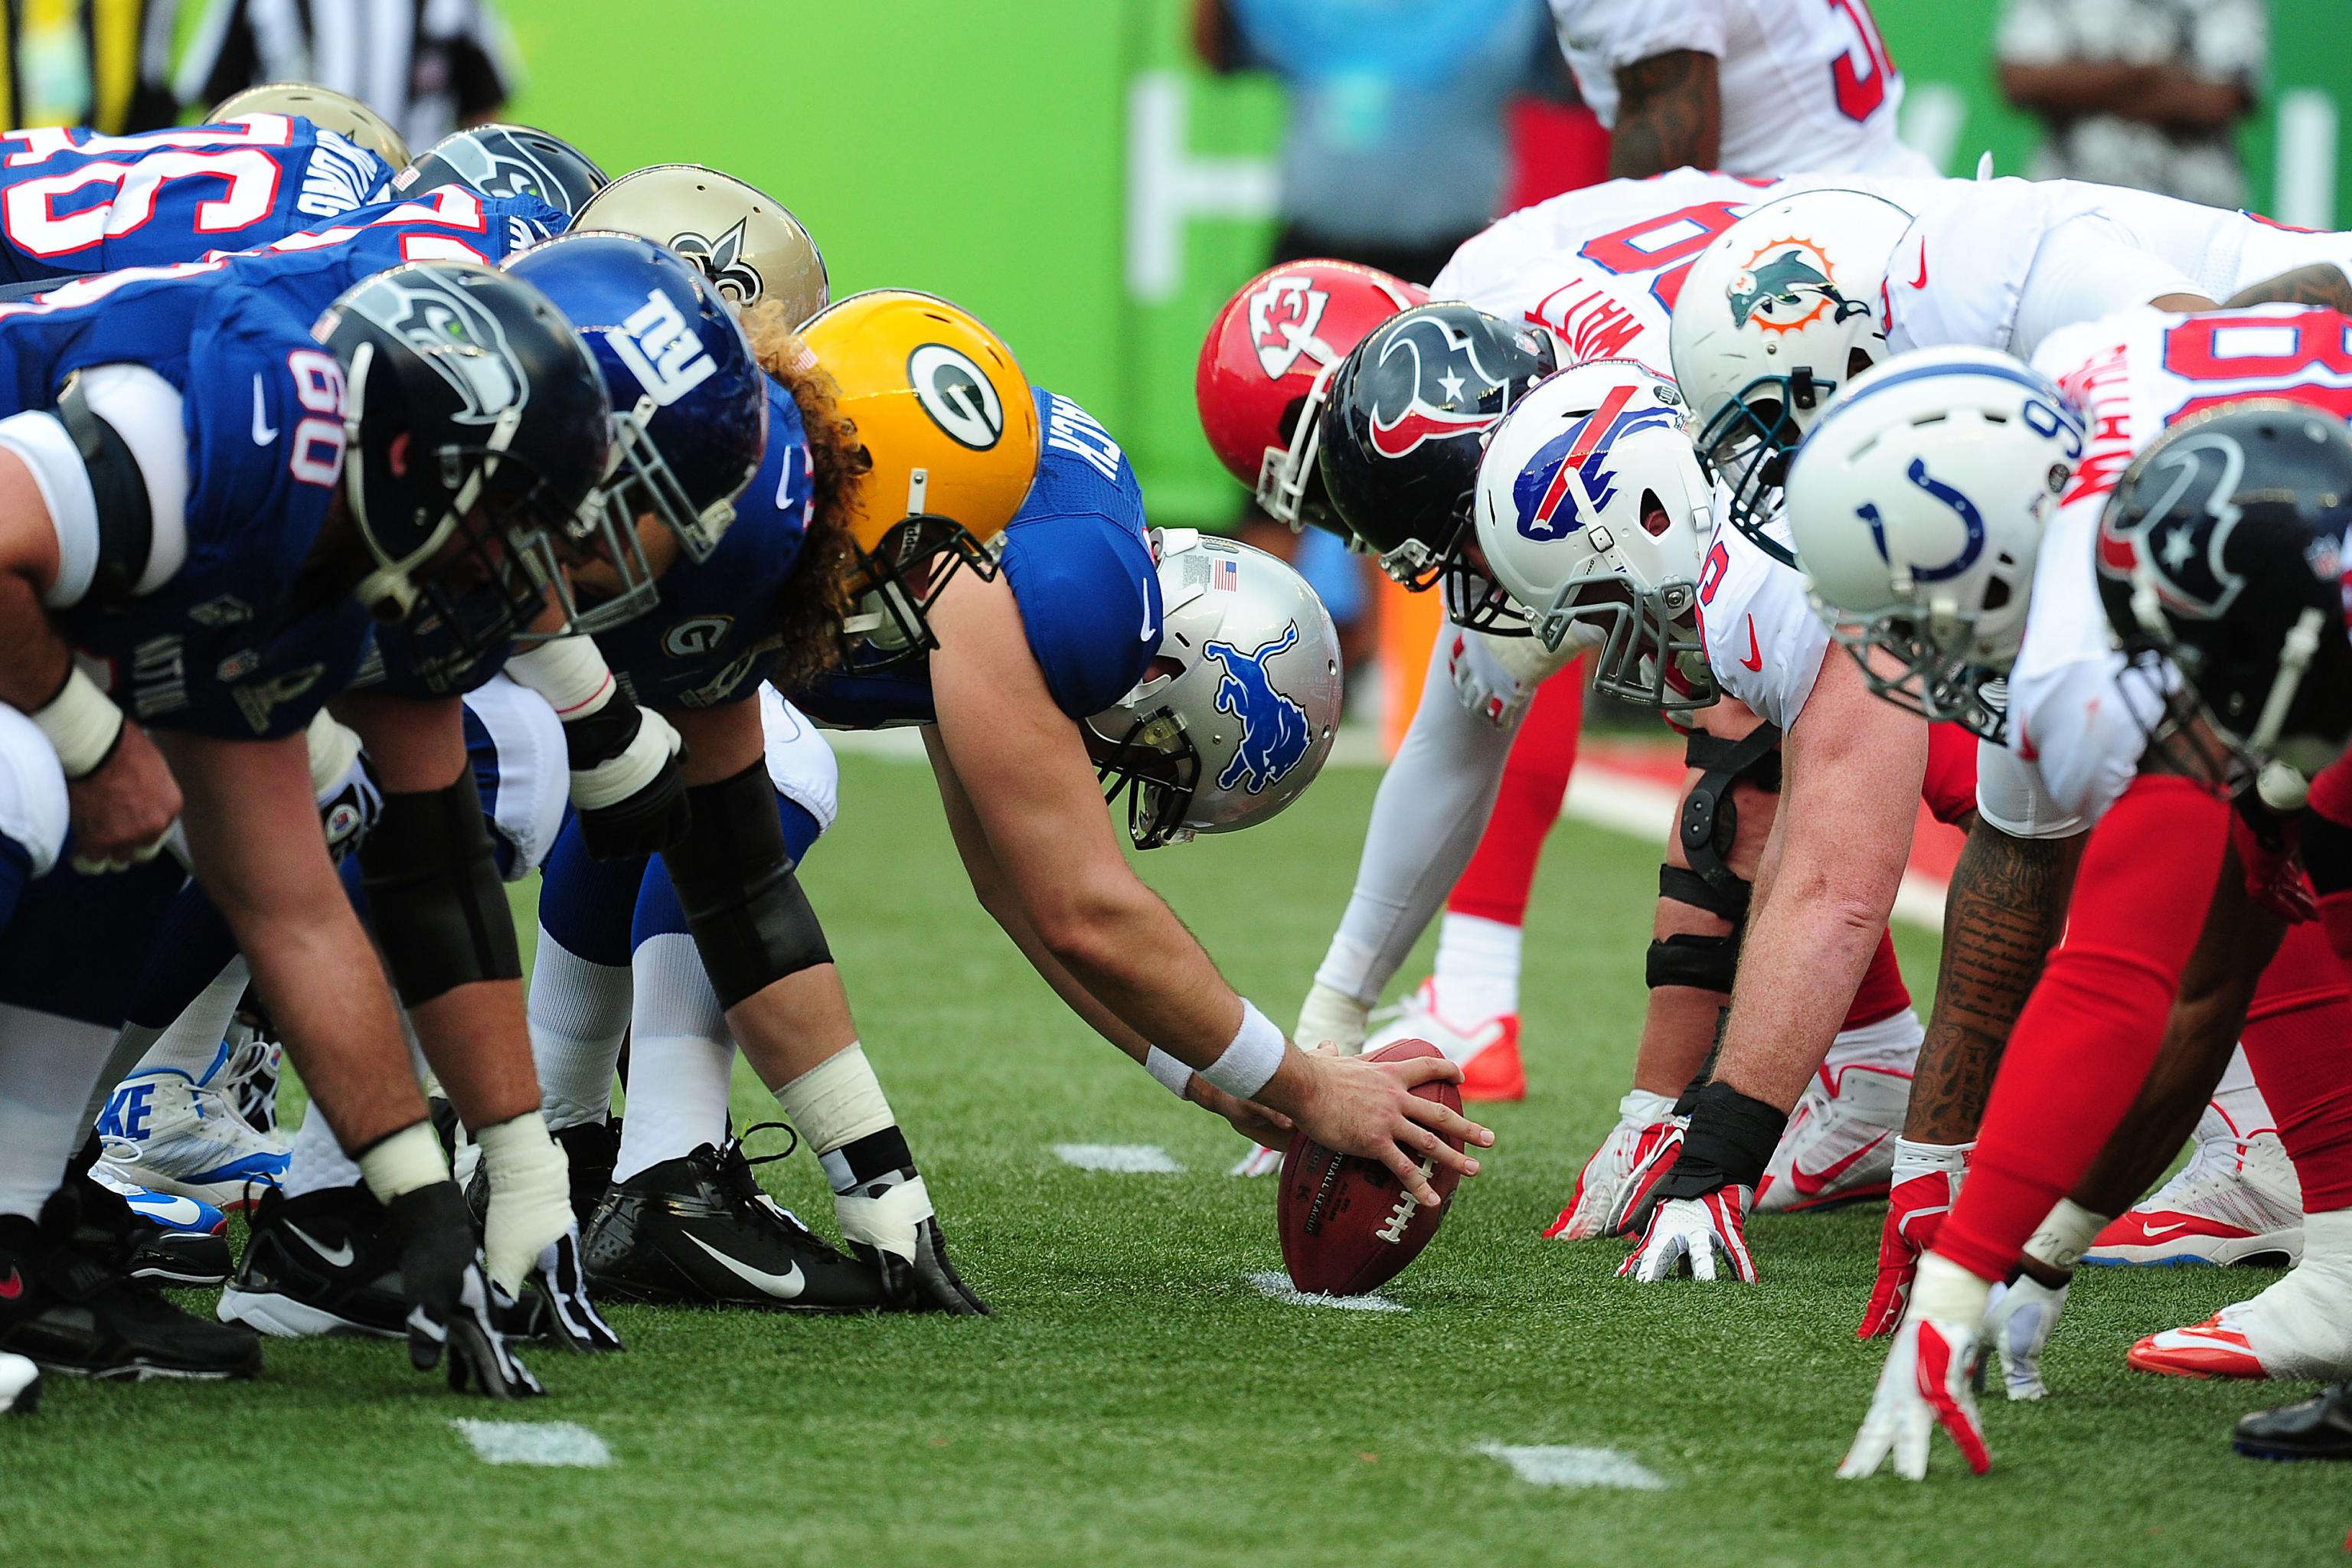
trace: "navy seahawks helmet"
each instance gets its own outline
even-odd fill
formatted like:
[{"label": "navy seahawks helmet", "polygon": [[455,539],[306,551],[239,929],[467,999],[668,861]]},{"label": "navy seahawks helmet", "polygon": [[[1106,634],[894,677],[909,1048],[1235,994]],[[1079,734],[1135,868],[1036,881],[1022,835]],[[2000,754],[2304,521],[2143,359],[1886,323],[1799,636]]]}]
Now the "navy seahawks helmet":
[{"label": "navy seahawks helmet", "polygon": [[[2346,630],[2345,541],[2352,518],[2352,438],[2340,416],[2282,397],[2229,403],[2176,424],[2137,457],[2118,482],[2103,512],[2097,542],[2098,590],[2111,626],[2126,656],[2163,681],[2165,662],[2179,675],[2150,740],[2179,770],[2216,784],[2258,783],[2265,802],[2281,809],[2301,805],[2301,789],[2352,740],[2352,646]],[[2192,721],[2200,718],[2229,752],[2221,758],[2200,742]]]},{"label": "navy seahawks helmet", "polygon": [[493,123],[461,130],[441,139],[396,174],[390,188],[397,195],[419,195],[449,184],[460,184],[484,196],[532,195],[571,216],[610,181],[602,169],[577,148],[548,132],[521,125]]},{"label": "navy seahawks helmet", "polygon": [[1504,321],[1464,303],[1436,303],[1409,309],[1379,324],[1353,349],[1336,372],[1320,418],[1318,465],[1326,492],[1340,520],[1396,582],[1417,592],[1444,581],[1456,620],[1497,630],[1525,630],[1500,620],[1506,601],[1473,566],[1465,552],[1474,544],[1473,504],[1486,435],[1528,390],[1559,368],[1557,345],[1547,331]]},{"label": "navy seahawks helmet", "polygon": [[506,642],[563,590],[563,565],[586,562],[598,552],[589,504],[612,464],[613,416],[596,362],[557,308],[531,285],[478,264],[429,260],[395,267],[346,289],[318,321],[312,335],[335,355],[345,375],[343,494],[371,565],[355,592],[379,620],[438,630],[461,652],[486,653]]},{"label": "navy seahawks helmet", "polygon": [[700,269],[661,245],[639,237],[600,231],[575,231],[509,258],[504,270],[541,289],[579,331],[599,366],[614,409],[619,464],[604,496],[604,528],[615,554],[643,570],[643,585],[577,616],[574,626],[593,632],[650,606],[651,577],[636,538],[635,521],[649,512],[672,530],[691,561],[707,560],[734,517],[734,502],[761,466],[766,442],[767,382],[740,326]]}]

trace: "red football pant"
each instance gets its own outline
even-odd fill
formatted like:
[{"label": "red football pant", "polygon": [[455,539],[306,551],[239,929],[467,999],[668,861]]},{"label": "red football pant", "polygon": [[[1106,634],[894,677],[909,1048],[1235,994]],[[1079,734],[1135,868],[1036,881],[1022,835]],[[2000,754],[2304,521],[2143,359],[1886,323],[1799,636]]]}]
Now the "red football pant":
[{"label": "red football pant", "polygon": [[2066,932],[2019,1018],[2001,1061],[1966,1183],[1937,1238],[1935,1250],[1990,1282],[2006,1279],[2027,1241],[2055,1203],[2072,1191],[2126,1115],[2158,1054],[2169,1012],[2210,904],[2228,837],[2228,806],[2198,783],[2173,776],[2142,776],[2134,781],[2090,836],[2076,879]]},{"label": "red football pant", "polygon": [[2301,1183],[2307,1212],[2352,1206],[2352,994],[2328,937],[2317,922],[2290,928],[2254,994],[2242,1037],[2248,1060]]},{"label": "red football pant", "polygon": [[1471,861],[1454,888],[1447,910],[1517,926],[1523,925],[1541,849],[1559,814],[1578,751],[1584,701],[1584,666],[1579,661],[1545,680],[1539,687],[1509,752],[1493,814]]}]

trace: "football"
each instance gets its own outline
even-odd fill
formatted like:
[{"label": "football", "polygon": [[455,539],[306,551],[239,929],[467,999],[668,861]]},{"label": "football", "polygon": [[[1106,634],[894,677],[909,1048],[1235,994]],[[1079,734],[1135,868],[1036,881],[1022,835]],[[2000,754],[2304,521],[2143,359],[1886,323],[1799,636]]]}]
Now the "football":
[{"label": "football", "polygon": [[[1374,1161],[1340,1154],[1304,1136],[1294,1138],[1281,1167],[1278,1222],[1284,1260],[1292,1283],[1301,1291],[1339,1296],[1360,1295],[1376,1289],[1406,1268],[1435,1236],[1461,1178],[1456,1172],[1431,1171],[1430,1179],[1441,1200],[1435,1208],[1424,1206],[1404,1191],[1391,1170]],[[1387,1061],[1443,1055],[1430,1042],[1408,1038],[1370,1054],[1369,1060]],[[1417,1087],[1415,1093],[1459,1112],[1463,1106],[1457,1084],[1433,1080]]]}]

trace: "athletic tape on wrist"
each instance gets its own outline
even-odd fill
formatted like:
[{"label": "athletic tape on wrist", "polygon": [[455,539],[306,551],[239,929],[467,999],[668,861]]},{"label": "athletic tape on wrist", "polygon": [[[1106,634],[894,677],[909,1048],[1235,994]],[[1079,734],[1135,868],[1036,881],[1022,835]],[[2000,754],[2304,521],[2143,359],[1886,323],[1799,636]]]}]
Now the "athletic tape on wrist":
[{"label": "athletic tape on wrist", "polygon": [[1930,1320],[1964,1325],[1973,1333],[1979,1326],[1987,1308],[1992,1284],[1932,1250],[1921,1257],[1910,1296],[1907,1315],[1913,1320]]},{"label": "athletic tape on wrist", "polygon": [[124,714],[88,675],[79,668],[70,668],[59,691],[48,703],[28,715],[55,749],[67,779],[78,781],[95,772],[111,755],[125,725]]},{"label": "athletic tape on wrist", "polygon": [[2108,1221],[2107,1216],[2096,1215],[2070,1199],[2061,1199],[2023,1246],[2024,1255],[2058,1270],[2071,1271]]},{"label": "athletic tape on wrist", "polygon": [[1724,1084],[1711,1081],[1697,1091],[1681,1151],[1674,1166],[1654,1189],[1660,1199],[1698,1197],[1723,1187],[1737,1186],[1753,1189],[1759,1183],[1785,1129],[1789,1117],[1776,1107],[1744,1095]]},{"label": "athletic tape on wrist", "polygon": [[896,1124],[894,1115],[861,1045],[856,1042],[773,1091],[776,1100],[797,1131],[820,1158],[856,1140]]},{"label": "athletic tape on wrist", "polygon": [[451,1179],[447,1163],[429,1120],[422,1120],[375,1142],[355,1156],[355,1161],[372,1194],[387,1206],[401,1194]]},{"label": "athletic tape on wrist", "polygon": [[571,723],[592,714],[612,699],[617,689],[610,668],[593,639],[583,635],[554,638],[509,658],[505,668],[510,677],[544,698],[564,722]]},{"label": "athletic tape on wrist", "polygon": [[1215,1062],[1197,1070],[1204,1079],[1229,1094],[1244,1100],[1253,1099],[1277,1072],[1288,1043],[1281,1032],[1248,999],[1243,998],[1244,1015],[1236,1034]]},{"label": "athletic tape on wrist", "polygon": [[1186,1099],[1194,1070],[1158,1047],[1150,1047],[1143,1065],[1151,1076],[1180,1099]]}]

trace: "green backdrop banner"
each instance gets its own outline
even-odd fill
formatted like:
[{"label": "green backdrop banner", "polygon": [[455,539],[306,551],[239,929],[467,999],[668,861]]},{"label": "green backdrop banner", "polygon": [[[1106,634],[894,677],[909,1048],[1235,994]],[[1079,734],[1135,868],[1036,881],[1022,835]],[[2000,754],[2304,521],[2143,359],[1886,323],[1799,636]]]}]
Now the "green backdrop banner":
[{"label": "green backdrop banner", "polygon": [[[1255,269],[1269,239],[1281,96],[1265,79],[1214,79],[1192,68],[1185,47],[1189,0],[504,0],[531,76],[514,114],[572,137],[614,171],[661,161],[707,162],[754,181],[793,207],[820,242],[838,294],[882,285],[928,289],[971,308],[1008,338],[1032,378],[1086,404],[1129,447],[1157,519],[1187,525],[1231,518],[1241,498],[1201,441],[1191,402],[1192,364],[1204,327],[1231,289]],[[2352,101],[2352,59],[2343,0],[2273,0],[2273,78],[2242,139],[2259,206],[2291,222],[2330,227],[2352,202],[2336,153],[2337,106]],[[1999,171],[2021,171],[2035,140],[2034,124],[2000,102],[1990,61],[1990,0],[1875,0],[1877,20],[1908,82],[1905,134],[1960,174],[1989,150]]]}]

